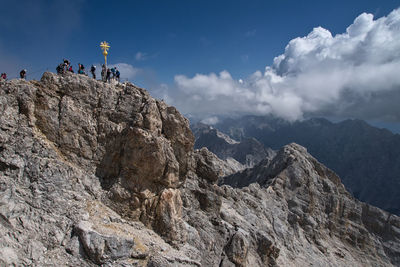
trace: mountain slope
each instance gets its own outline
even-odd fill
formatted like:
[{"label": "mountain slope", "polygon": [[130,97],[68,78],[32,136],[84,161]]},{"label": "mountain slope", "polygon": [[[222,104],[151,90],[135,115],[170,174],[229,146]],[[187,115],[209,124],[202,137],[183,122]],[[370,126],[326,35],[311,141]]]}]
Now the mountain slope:
[{"label": "mountain slope", "polygon": [[400,222],[398,217],[353,199],[335,174],[311,157],[304,148],[294,144],[283,147],[274,158],[265,162],[265,173],[254,172],[253,184],[240,188],[216,184],[217,180],[232,170],[207,149],[193,150],[194,140],[187,121],[175,108],[153,98],[144,90],[129,83],[110,85],[77,74],[57,75],[46,72],[40,81],[14,80],[0,83],[0,214],[0,265],[11,266],[245,266],[302,266],[306,265],[333,266],[395,266],[400,264]]},{"label": "mountain slope", "polygon": [[249,116],[241,119],[228,120],[215,127],[239,140],[244,137],[254,137],[266,146],[275,149],[289,143],[294,142],[306,147],[310,153],[323,163],[338,173],[346,187],[355,196],[359,199],[394,213],[400,215],[400,135],[370,126],[361,120],[349,120],[338,123],[332,123],[324,119],[311,119],[299,122],[289,123],[281,120],[264,117]]},{"label": "mountain slope", "polygon": [[[281,204],[267,202],[263,205],[271,206],[272,222],[287,220],[287,228],[274,229],[278,235],[291,234],[282,238],[301,252],[295,259],[297,266],[310,264],[320,266],[344,266],[344,262],[334,258],[328,259],[334,255],[343,259],[354,256],[360,252],[365,259],[358,259],[349,265],[356,266],[372,266],[389,264],[382,262],[373,262],[368,259],[371,255],[391,255],[396,259],[390,263],[399,265],[400,247],[396,243],[400,239],[399,224],[399,218],[369,205],[355,200],[345,189],[338,176],[315,159],[302,147],[296,144],[291,144],[282,148],[272,160],[265,160],[253,168],[245,170],[222,179],[219,183],[241,188],[246,192],[257,192],[259,188],[266,188],[265,192],[271,195],[261,198],[267,200],[274,199]],[[319,261],[314,253],[317,249],[327,256],[326,261]],[[303,247],[304,243],[311,243],[311,248]],[[376,235],[381,237],[375,239]],[[346,246],[350,243],[350,248]],[[290,265],[293,263],[284,263]]]}]

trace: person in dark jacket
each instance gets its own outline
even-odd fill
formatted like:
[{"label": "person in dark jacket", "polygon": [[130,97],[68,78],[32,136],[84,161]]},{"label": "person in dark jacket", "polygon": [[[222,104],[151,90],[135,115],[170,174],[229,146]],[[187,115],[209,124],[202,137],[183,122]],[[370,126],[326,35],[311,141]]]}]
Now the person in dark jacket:
[{"label": "person in dark jacket", "polygon": [[93,65],[92,65],[90,70],[94,79],[96,79],[96,73],[95,75],[96,67]]},{"label": "person in dark jacket", "polygon": [[108,67],[107,69],[106,80],[108,82],[110,82],[111,76],[111,71]]},{"label": "person in dark jacket", "polygon": [[116,68],[115,67],[116,71],[116,79],[119,83],[120,79],[120,73],[118,69]]},{"label": "person in dark jacket", "polygon": [[27,70],[26,69],[22,69],[24,70],[21,70],[20,74],[20,78],[22,79],[26,79],[26,74]]},{"label": "person in dark jacket", "polygon": [[105,83],[106,79],[106,72],[107,72],[105,64],[103,64],[102,67],[101,75],[102,79],[102,81],[104,81]]}]

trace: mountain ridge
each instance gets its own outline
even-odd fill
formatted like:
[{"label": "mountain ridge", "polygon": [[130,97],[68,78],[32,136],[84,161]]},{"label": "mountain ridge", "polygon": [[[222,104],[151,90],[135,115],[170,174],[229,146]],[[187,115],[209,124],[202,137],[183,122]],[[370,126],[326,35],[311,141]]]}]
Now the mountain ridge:
[{"label": "mountain ridge", "polygon": [[228,185],[217,186],[218,179],[232,173],[232,169],[207,149],[194,150],[194,137],[189,127],[189,122],[173,107],[151,97],[147,91],[130,83],[108,84],[77,74],[57,75],[46,72],[40,81],[14,80],[0,83],[0,204],[0,265],[55,266],[271,266],[328,265],[341,266],[363,266],[368,265],[395,266],[400,264],[400,218],[353,199],[341,183],[340,179],[297,144],[291,144],[282,148],[270,162],[269,175],[260,177],[267,183],[252,183],[242,188],[234,188]]},{"label": "mountain ridge", "polygon": [[338,173],[348,190],[359,199],[382,208],[396,214],[400,215],[400,163],[400,139],[400,135],[394,134],[387,130],[373,127],[361,120],[348,120],[334,124],[327,119],[317,118],[291,123],[267,117],[248,116],[241,119],[227,120],[214,127],[240,141],[243,136],[254,137],[266,146],[276,149],[288,143],[295,142],[303,146],[307,147],[308,151],[324,164]]}]

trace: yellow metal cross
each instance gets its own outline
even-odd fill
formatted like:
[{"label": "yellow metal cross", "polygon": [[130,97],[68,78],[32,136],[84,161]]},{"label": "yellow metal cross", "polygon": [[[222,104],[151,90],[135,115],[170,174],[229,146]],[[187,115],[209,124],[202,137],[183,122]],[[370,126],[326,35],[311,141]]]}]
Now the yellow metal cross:
[{"label": "yellow metal cross", "polygon": [[100,43],[100,46],[103,52],[103,54],[105,58],[105,65],[107,65],[107,59],[108,51],[110,47],[109,43],[108,43],[105,41],[104,41]]}]

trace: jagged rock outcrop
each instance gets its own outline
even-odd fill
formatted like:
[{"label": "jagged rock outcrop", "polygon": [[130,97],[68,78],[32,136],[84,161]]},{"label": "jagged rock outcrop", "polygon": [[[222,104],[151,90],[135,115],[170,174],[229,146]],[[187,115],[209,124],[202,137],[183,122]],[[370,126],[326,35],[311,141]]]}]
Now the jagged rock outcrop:
[{"label": "jagged rock outcrop", "polygon": [[[253,196],[257,194],[264,204],[260,210],[268,210],[272,215],[267,215],[273,223],[270,227],[274,230],[274,238],[277,243],[287,242],[285,246],[280,246],[280,254],[290,255],[287,250],[294,249],[300,252],[291,264],[297,261],[297,266],[307,265],[328,266],[344,266],[346,261],[352,262],[351,266],[370,266],[399,265],[400,255],[400,218],[396,216],[356,200],[346,191],[338,176],[307,153],[305,148],[293,143],[282,148],[273,160],[267,160],[261,163],[253,169],[248,169],[223,179],[220,184],[229,184],[243,189],[241,193],[251,191]],[[250,196],[243,196],[239,197],[245,201]],[[323,259],[317,257],[321,253],[325,255]],[[261,218],[252,222],[258,225]],[[241,225],[250,219],[246,219],[241,221]],[[257,203],[253,197],[253,204]],[[386,257],[390,258],[387,262]]]},{"label": "jagged rock outcrop", "polygon": [[[147,92],[128,83],[115,86],[96,81],[81,75],[70,75],[60,76],[45,72],[40,82],[35,81],[13,80],[1,84],[1,171],[1,193],[2,243],[3,247],[1,260],[7,264],[24,265],[43,265],[69,262],[74,265],[90,264],[87,259],[97,264],[111,262],[127,256],[132,250],[132,238],[140,234],[136,227],[122,232],[123,239],[117,237],[120,231],[116,225],[125,218],[130,221],[141,221],[150,228],[154,229],[168,241],[179,240],[182,203],[178,188],[184,181],[187,173],[194,161],[191,155],[194,139],[187,120],[178,113],[176,109],[152,98]],[[101,223],[111,228],[104,234],[104,227],[95,226],[101,230],[95,230],[87,225],[104,216]],[[104,209],[104,213],[91,215],[88,209],[92,202]],[[118,212],[117,223],[106,216],[107,210],[104,204]],[[125,247],[126,253],[121,254],[121,246]]]},{"label": "jagged rock outcrop", "polygon": [[205,147],[216,155],[221,159],[225,161],[237,171],[253,167],[261,161],[267,158],[271,158],[276,154],[271,148],[265,148],[260,142],[253,138],[242,138],[240,142],[232,139],[227,135],[209,126],[202,123],[197,123],[191,127],[195,137],[195,148],[201,149],[199,148]]},{"label": "jagged rock outcrop", "polygon": [[14,80],[0,83],[0,232],[0,265],[13,266],[295,266],[303,265],[364,266],[372,265],[391,266],[400,265],[400,221],[398,217],[354,200],[345,190],[338,177],[308,154],[304,148],[294,144],[286,146],[272,159],[267,159],[254,169],[251,180],[244,181],[249,170],[222,180],[235,186],[215,184],[219,178],[233,171],[207,149],[193,150],[194,139],[187,120],[174,108],[154,99],[144,90],[129,83],[109,85],[81,75],[69,74],[61,76],[46,72],[40,81]]}]

